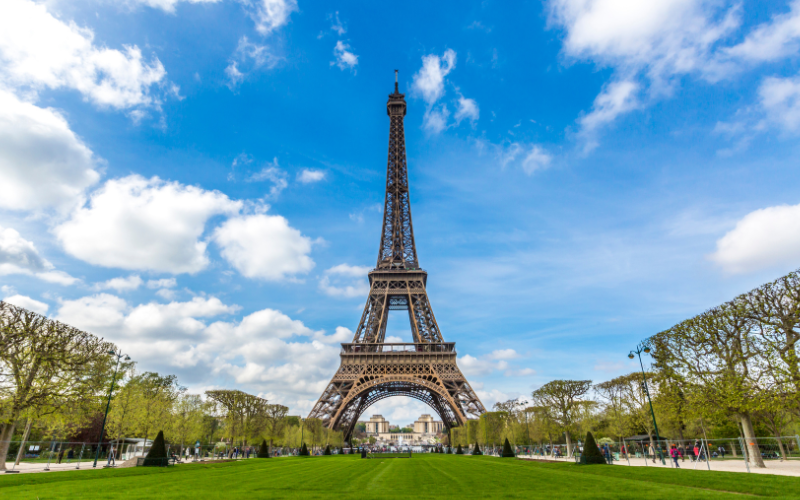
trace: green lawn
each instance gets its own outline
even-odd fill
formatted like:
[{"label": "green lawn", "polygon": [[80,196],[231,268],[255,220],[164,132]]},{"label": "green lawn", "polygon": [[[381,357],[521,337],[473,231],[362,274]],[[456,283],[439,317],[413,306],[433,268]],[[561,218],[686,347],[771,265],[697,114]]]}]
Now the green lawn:
[{"label": "green lawn", "polygon": [[547,499],[583,498],[636,499],[667,499],[742,498],[742,494],[770,498],[800,498],[800,478],[736,473],[608,466],[580,466],[562,463],[541,463],[509,459],[434,454],[430,455],[415,455],[410,459],[379,459],[363,460],[355,456],[299,457],[252,460],[235,463],[188,464],[167,468],[137,468],[10,475],[0,476],[0,496],[3,500],[22,499],[126,498],[212,499],[221,498],[360,498],[494,498]]}]

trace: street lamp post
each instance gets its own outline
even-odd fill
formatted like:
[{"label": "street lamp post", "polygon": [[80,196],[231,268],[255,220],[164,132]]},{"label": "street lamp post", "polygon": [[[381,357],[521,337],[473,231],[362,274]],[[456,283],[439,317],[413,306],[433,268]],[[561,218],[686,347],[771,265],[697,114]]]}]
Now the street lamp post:
[{"label": "street lamp post", "polygon": [[305,418],[304,420],[301,416],[301,446],[299,451],[298,454],[301,454],[302,452],[302,447],[304,443],[304,426]]},{"label": "street lamp post", "polygon": [[102,425],[100,438],[97,449],[96,455],[94,460],[93,467],[96,467],[104,435],[106,420],[110,407],[110,403],[121,359],[124,355],[125,360],[129,362],[130,357],[120,352],[108,351],[108,354],[117,357],[117,362],[109,392],[107,402],[107,404]]},{"label": "street lamp post", "polygon": [[[649,354],[651,350],[649,337],[638,344],[635,350],[630,351],[628,356],[630,359],[634,359],[634,354],[638,356],[643,377],[643,388],[648,400],[657,440],[660,438],[651,398],[650,396],[645,372],[643,368],[643,363],[641,357],[641,353]],[[657,445],[659,456],[663,464],[666,464],[662,453],[660,444],[657,443]]]}]

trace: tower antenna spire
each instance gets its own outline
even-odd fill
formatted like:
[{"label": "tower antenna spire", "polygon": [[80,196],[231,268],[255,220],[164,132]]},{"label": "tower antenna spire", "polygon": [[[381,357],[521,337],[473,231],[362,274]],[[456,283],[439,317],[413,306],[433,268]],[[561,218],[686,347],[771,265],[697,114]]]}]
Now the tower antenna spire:
[{"label": "tower antenna spire", "polygon": [[395,93],[399,93],[398,86],[398,71],[396,68],[395,73]]}]

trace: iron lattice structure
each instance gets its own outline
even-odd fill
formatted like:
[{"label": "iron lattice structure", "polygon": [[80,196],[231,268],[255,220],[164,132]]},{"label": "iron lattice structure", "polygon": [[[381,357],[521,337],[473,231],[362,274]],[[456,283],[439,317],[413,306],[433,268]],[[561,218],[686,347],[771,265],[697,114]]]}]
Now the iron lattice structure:
[{"label": "iron lattice structure", "polygon": [[[318,418],[329,428],[342,431],[348,441],[358,419],[374,402],[393,396],[409,396],[425,403],[438,414],[447,429],[464,424],[470,416],[474,418],[487,411],[457,366],[455,344],[445,342],[432,311],[426,291],[427,273],[419,268],[411,216],[403,121],[407,108],[404,94],[399,93],[396,80],[394,93],[389,95],[387,110],[390,120],[390,130],[385,203],[380,247],[376,268],[369,273],[370,293],[352,343],[342,344],[340,367],[311,412],[308,418]],[[408,310],[413,342],[408,344],[388,344],[384,341],[389,310]]]}]

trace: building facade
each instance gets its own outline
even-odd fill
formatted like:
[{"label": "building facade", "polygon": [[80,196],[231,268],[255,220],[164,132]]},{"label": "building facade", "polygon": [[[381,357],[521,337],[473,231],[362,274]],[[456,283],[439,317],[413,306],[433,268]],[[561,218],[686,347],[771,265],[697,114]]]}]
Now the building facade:
[{"label": "building facade", "polygon": [[369,420],[364,422],[367,435],[375,437],[378,444],[393,445],[431,445],[438,442],[438,438],[444,431],[444,422],[436,420],[430,415],[423,415],[413,423],[413,432],[407,433],[400,433],[397,425],[391,425],[382,415],[373,415]]}]

